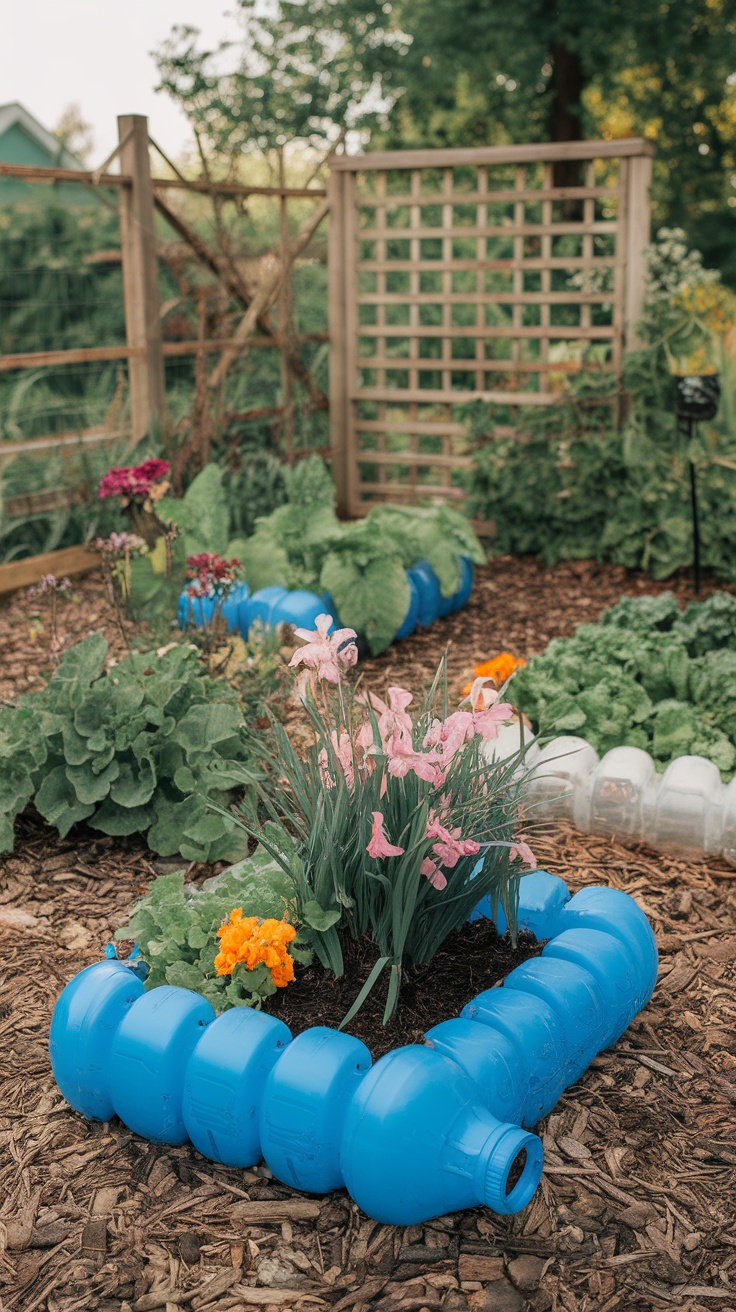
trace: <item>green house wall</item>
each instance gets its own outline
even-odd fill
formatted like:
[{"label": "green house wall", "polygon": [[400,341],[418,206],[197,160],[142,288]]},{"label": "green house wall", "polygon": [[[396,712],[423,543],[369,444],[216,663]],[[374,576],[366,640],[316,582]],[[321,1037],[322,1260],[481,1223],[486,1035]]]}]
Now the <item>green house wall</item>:
[{"label": "green house wall", "polygon": [[[58,183],[30,183],[16,178],[0,177],[0,205],[24,203],[87,205],[96,203],[94,198],[85,187],[76,184]],[[0,135],[0,162],[34,166],[53,167],[59,165],[59,157],[48,151],[36,140],[29,135],[20,124],[14,123]]]}]

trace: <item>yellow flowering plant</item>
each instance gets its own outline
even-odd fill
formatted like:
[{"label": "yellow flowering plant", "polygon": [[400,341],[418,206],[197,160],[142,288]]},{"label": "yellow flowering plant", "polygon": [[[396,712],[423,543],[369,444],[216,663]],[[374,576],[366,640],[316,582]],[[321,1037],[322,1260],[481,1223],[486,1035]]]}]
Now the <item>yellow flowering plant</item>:
[{"label": "yellow flowering plant", "polygon": [[311,944],[298,919],[292,881],[265,848],[259,846],[250,856],[198,886],[185,881],[183,872],[159,877],[132,911],[129,924],[117,931],[116,938],[136,942],[147,971],[146,989],[170,984],[202,993],[218,1014],[234,1006],[260,1007],[264,1000],[293,981],[295,964],[308,965],[312,959]]},{"label": "yellow flowering plant", "polygon": [[684,230],[663,228],[658,232],[655,240],[646,250],[646,268],[644,314],[639,327],[640,336],[655,350],[663,349],[670,373],[676,376],[692,377],[720,373],[722,364],[724,339],[736,321],[736,297],[723,285],[719,271],[706,268],[700,251],[689,249]]},{"label": "yellow flowering plant", "polygon": [[671,300],[671,307],[676,320],[664,338],[663,343],[670,370],[676,376],[699,376],[717,374],[720,370],[723,340],[734,324],[734,309],[736,302],[732,293],[719,282],[711,281],[682,286]]},{"label": "yellow flowering plant", "polygon": [[[496,688],[501,689],[516,671],[525,667],[526,663],[522,658],[515,657],[511,652],[503,651],[492,658],[475,666],[474,671],[474,678],[492,679]],[[472,690],[472,681],[462,688],[462,696],[468,696]]]}]

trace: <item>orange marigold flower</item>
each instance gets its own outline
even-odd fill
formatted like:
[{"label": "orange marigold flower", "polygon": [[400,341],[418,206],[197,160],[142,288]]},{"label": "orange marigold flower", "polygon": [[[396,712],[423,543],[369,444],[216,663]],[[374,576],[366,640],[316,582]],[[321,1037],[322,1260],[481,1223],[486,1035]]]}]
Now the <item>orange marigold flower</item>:
[{"label": "orange marigold flower", "polygon": [[274,984],[278,987],[285,987],[294,980],[294,966],[292,957],[287,954],[283,965],[280,965],[272,969],[271,973]]},{"label": "orange marigold flower", "polygon": [[[516,670],[525,667],[526,663],[523,659],[516,657],[512,654],[504,651],[491,659],[475,667],[475,678],[491,678],[497,687],[501,687]],[[465,697],[471,692],[472,684],[468,684],[462,691]]]},{"label": "orange marigold flower", "polygon": [[229,920],[218,929],[217,936],[220,940],[220,951],[215,959],[215,968],[218,976],[231,975],[237,963],[243,963],[249,971],[262,962],[267,966],[277,987],[284,987],[294,979],[293,960],[287,950],[287,945],[296,937],[296,929],[285,920],[266,919],[261,923],[256,916],[243,919],[242,908],[236,908],[230,914]]}]

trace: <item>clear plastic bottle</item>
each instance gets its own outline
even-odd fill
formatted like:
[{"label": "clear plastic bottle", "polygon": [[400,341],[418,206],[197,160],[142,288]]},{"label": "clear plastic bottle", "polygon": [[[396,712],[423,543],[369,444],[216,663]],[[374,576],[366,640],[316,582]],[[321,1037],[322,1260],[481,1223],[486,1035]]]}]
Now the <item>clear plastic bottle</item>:
[{"label": "clear plastic bottle", "polygon": [[725,790],[721,782],[719,770],[713,762],[699,756],[684,756],[678,758],[667,767],[658,785],[654,808],[652,839],[656,845],[671,845],[699,849],[711,854],[718,854],[722,848],[723,807]]},{"label": "clear plastic bottle", "polygon": [[651,832],[657,783],[654,762],[646,751],[632,746],[622,746],[610,750],[598,764],[592,775],[587,829],[592,832],[639,840],[645,839]]},{"label": "clear plastic bottle", "polygon": [[597,752],[585,739],[572,736],[562,736],[554,739],[543,748],[536,757],[525,785],[525,798],[529,812],[535,818],[543,816],[547,817],[572,818],[575,800],[579,793],[578,807],[589,785],[589,779],[599,760]]}]

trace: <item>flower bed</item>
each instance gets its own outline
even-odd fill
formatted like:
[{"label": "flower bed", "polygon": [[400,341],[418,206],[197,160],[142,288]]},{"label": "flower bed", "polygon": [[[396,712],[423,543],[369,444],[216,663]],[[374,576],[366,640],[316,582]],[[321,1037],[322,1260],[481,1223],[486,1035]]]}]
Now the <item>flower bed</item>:
[{"label": "flower bed", "polygon": [[369,1049],[354,1036],[319,1025],[294,1038],[283,1022],[247,1007],[231,1010],[217,1018],[207,1001],[193,992],[167,985],[146,993],[134,966],[115,960],[88,967],[63,991],[50,1030],[54,1075],[66,1099],[87,1117],[108,1120],[116,1113],[134,1131],[162,1143],[192,1142],[206,1155],[233,1166],[252,1166],[263,1156],[276,1177],[302,1190],[319,1193],[344,1185],[366,1213],[383,1222],[407,1224],[481,1202],[506,1215],[522,1209],[534,1195],[542,1170],[542,1142],[521,1127],[533,1125],[551,1110],[564,1088],[578,1079],[599,1050],[616,1040],[651,995],[658,970],[654,938],[645,917],[626,894],[602,888],[586,889],[571,899],[562,881],[541,871],[522,880],[518,923],[548,941],[540,957],[515,968],[499,989],[489,989],[471,1001],[459,1017],[431,1028],[424,1045],[409,1045],[387,1054],[372,1067]]},{"label": "flower bed", "polygon": [[[564,882],[544,872],[520,878],[522,864],[536,864],[518,829],[521,818],[517,778],[522,754],[489,763],[483,755],[513,713],[498,689],[481,676],[472,684],[466,708],[449,713],[445,662],[416,717],[409,713],[412,695],[400,687],[389,688],[388,701],[349,689],[343,677],[357,659],[354,630],[336,630],[325,613],[292,659],[316,741],[301,760],[276,724],[276,755],[262,748],[260,770],[248,769],[253,832],[261,838],[261,850],[193,893],[176,876],[156,883],[119,936],[139,938],[144,960],[107,960],[84,971],[63,991],[50,1030],[52,1062],[59,1086],[71,1104],[88,1116],[109,1119],[115,1112],[131,1129],[160,1143],[192,1142],[202,1153],[232,1166],[251,1166],[263,1157],[278,1180],[316,1194],[345,1185],[362,1210],[379,1220],[407,1224],[482,1202],[506,1215],[525,1207],[542,1173],[542,1143],[530,1130],[603,1047],[617,1039],[654,989],[657,961],[653,937],[644,916],[626,894],[591,888],[571,899]],[[486,917],[549,940],[539,956],[515,966],[500,989],[489,987],[467,1002],[459,1017],[430,1025],[424,1041],[394,1048],[373,1064],[368,1046],[346,1030],[382,977],[387,986],[382,1024],[392,1021],[406,975],[432,963],[454,929]],[[346,945],[370,938],[374,959],[339,1026],[310,1025],[297,1035],[262,1006],[293,982],[297,964],[314,951],[323,969],[341,977],[351,960]],[[290,883],[281,919],[272,914],[285,876]],[[484,928],[476,924],[463,932],[477,941]],[[243,903],[223,915],[236,891]]]}]

